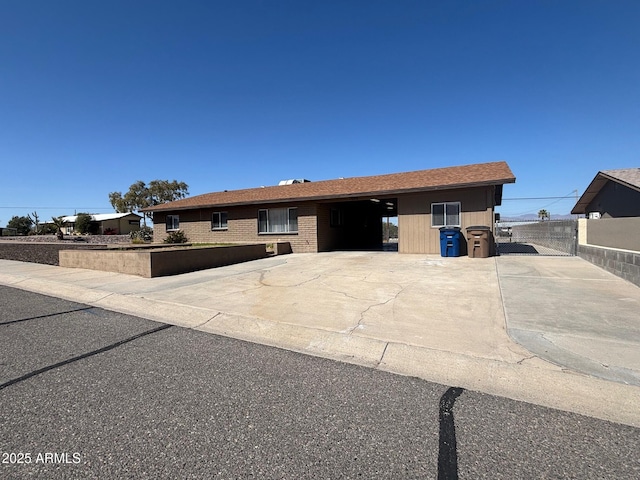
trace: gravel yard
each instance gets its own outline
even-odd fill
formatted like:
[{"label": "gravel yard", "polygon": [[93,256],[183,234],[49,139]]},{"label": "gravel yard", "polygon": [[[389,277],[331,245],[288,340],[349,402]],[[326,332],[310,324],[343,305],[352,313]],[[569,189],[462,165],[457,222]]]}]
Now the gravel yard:
[{"label": "gravel yard", "polygon": [[[105,242],[105,236],[73,237],[65,237],[65,240],[59,241],[53,236],[34,236],[32,237],[12,237],[9,239],[2,238],[0,241],[0,259],[12,260],[53,265],[59,265],[59,251],[71,249],[87,249],[104,248],[107,243],[119,243],[123,242],[122,236],[109,236]],[[128,236],[125,236],[126,242],[130,242]],[[79,237],[83,240],[74,240]],[[99,240],[101,243],[94,243]]]}]

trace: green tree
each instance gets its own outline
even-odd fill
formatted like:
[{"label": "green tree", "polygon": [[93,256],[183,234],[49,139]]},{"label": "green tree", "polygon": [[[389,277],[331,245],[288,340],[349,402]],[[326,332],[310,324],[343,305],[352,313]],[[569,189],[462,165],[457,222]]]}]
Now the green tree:
[{"label": "green tree", "polygon": [[[163,180],[151,180],[147,186],[144,181],[138,181],[131,185],[126,193],[116,192],[109,193],[109,201],[117,213],[137,212],[144,208],[180,199],[188,195],[188,185],[183,182]],[[143,218],[144,226],[146,226],[146,218],[152,219],[152,215],[145,212]]]},{"label": "green tree", "polygon": [[75,231],[81,234],[86,234],[90,233],[92,220],[92,215],[85,213],[79,213],[76,218],[75,225]]},{"label": "green tree", "polygon": [[52,223],[56,230],[56,236],[58,240],[63,240],[64,236],[63,231],[63,229],[67,223],[64,221],[62,216],[58,217],[52,217]]},{"label": "green tree", "polygon": [[542,222],[543,221],[545,220],[546,217],[547,221],[550,217],[550,215],[548,211],[544,209],[542,209],[538,212],[538,216]]},{"label": "green tree", "polygon": [[28,216],[13,216],[7,224],[7,228],[15,228],[18,235],[28,235],[30,232],[33,225],[33,220]]}]

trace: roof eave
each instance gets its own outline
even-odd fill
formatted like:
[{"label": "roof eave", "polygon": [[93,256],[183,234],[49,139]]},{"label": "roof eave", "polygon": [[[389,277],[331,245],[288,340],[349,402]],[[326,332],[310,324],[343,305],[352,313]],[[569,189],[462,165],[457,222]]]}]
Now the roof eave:
[{"label": "roof eave", "polygon": [[594,178],[576,203],[575,207],[571,210],[571,214],[587,214],[586,209],[603,187],[609,180],[614,180],[609,176],[602,173],[604,172],[599,172]]},{"label": "roof eave", "polygon": [[515,177],[478,182],[444,185],[440,185],[429,187],[419,187],[403,189],[381,190],[328,195],[322,195],[299,197],[285,197],[277,199],[269,199],[254,201],[207,203],[197,205],[175,206],[171,207],[170,204],[156,206],[140,210],[146,212],[183,211],[196,209],[253,205],[277,204],[281,203],[294,202],[324,201],[329,200],[349,199],[407,194],[443,190],[449,190],[467,188],[475,188],[489,186],[503,185],[509,183],[515,183]]}]

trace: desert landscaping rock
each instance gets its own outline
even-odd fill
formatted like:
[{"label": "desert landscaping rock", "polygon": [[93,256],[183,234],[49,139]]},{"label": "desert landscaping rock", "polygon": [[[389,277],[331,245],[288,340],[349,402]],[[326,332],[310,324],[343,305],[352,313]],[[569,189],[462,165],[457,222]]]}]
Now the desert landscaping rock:
[{"label": "desert landscaping rock", "polygon": [[[59,265],[59,251],[73,249],[93,249],[103,247],[104,245],[83,240],[77,241],[70,238],[61,241],[57,241],[54,236],[48,236],[44,237],[25,237],[19,240],[0,240],[0,259],[52,265]],[[30,240],[35,238],[38,240]]]}]

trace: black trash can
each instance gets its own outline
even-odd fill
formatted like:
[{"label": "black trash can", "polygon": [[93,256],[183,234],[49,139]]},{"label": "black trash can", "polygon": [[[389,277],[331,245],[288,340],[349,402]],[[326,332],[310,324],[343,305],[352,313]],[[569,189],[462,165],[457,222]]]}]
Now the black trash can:
[{"label": "black trash can", "polygon": [[440,227],[440,237],[441,257],[456,257],[460,256],[460,239],[461,235],[459,227]]}]

